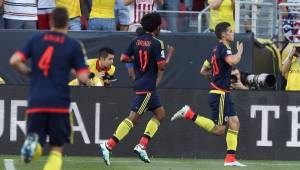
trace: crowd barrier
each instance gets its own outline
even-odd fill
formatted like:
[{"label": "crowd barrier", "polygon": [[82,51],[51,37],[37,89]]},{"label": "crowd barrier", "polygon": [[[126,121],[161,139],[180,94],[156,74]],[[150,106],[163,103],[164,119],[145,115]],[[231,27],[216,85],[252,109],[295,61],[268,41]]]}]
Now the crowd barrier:
[{"label": "crowd barrier", "polygon": [[[298,160],[300,160],[300,141],[299,136],[300,124],[299,119],[300,107],[299,105],[300,101],[299,92],[247,91],[233,91],[232,96],[241,123],[241,127],[239,133],[238,157],[242,159]],[[226,150],[225,136],[218,137],[208,134],[197,126],[190,122],[182,120],[173,122],[170,122],[171,115],[187,103],[199,114],[209,117],[210,113],[209,107],[207,101],[207,90],[181,89],[161,89],[157,92],[161,95],[161,100],[166,109],[167,115],[165,121],[161,125],[156,135],[151,141],[149,148],[149,153],[151,157],[174,157],[197,158],[223,158],[225,154]],[[95,156],[99,155],[98,146],[100,142],[109,138],[113,133],[118,124],[129,114],[130,102],[134,95],[132,89],[124,88],[100,88],[74,87],[72,90],[72,99],[71,110],[74,115],[75,121],[74,127],[75,141],[74,145],[67,145],[65,150],[66,155],[82,155]],[[0,86],[0,154],[19,154],[20,147],[24,139],[25,126],[24,115],[24,111],[27,104],[26,97],[27,86]],[[133,148],[138,142],[148,121],[152,115],[150,112],[146,112],[142,117],[140,122],[133,128],[131,132],[116,148],[113,153],[113,156],[134,156],[133,152]]]}]

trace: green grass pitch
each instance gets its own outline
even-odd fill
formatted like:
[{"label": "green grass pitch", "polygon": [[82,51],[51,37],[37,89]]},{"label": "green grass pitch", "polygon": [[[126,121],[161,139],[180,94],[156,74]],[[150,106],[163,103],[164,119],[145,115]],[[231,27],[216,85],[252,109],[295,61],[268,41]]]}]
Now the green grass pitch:
[{"label": "green grass pitch", "polygon": [[[300,161],[266,161],[242,160],[241,162],[246,164],[248,167],[223,167],[223,160],[201,159],[182,159],[152,158],[150,164],[146,164],[134,157],[132,158],[121,158],[111,157],[111,166],[106,166],[100,157],[71,157],[65,156],[62,170],[300,170]],[[43,170],[43,165],[46,161],[46,157],[42,157],[42,158],[29,164],[23,163],[19,156],[4,155],[0,155],[1,161],[0,165],[0,169],[6,170],[4,167],[4,159],[13,160],[15,170]]]}]

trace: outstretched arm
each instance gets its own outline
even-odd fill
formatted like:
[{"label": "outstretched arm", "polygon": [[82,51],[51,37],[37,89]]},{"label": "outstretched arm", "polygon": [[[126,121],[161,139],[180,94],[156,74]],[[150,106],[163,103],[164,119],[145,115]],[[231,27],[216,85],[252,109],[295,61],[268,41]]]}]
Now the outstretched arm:
[{"label": "outstretched arm", "polygon": [[31,69],[25,64],[25,60],[23,55],[21,53],[17,52],[15,53],[14,53],[10,59],[10,65],[20,73],[24,75],[29,75],[31,73]]},{"label": "outstretched arm", "polygon": [[158,85],[162,79],[164,72],[164,71],[166,67],[169,63],[175,51],[175,48],[169,45],[168,45],[166,60],[166,61],[162,67],[164,68],[159,68],[158,75],[156,83],[156,86],[158,86]]},{"label": "outstretched arm", "polygon": [[292,59],[296,51],[296,49],[294,46],[293,49],[289,52],[288,56],[283,63],[282,69],[282,73],[283,77],[286,73],[288,73],[289,70],[291,66]]}]

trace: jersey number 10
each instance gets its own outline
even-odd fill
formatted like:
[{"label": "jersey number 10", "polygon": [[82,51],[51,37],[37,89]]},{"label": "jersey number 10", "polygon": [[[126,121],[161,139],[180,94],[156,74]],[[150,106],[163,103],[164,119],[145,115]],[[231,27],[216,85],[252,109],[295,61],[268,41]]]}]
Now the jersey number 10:
[{"label": "jersey number 10", "polygon": [[219,73],[219,69],[216,58],[216,57],[215,53],[212,57],[211,61],[213,69],[213,76],[217,76]]},{"label": "jersey number 10", "polygon": [[52,46],[51,46],[47,47],[47,48],[41,57],[38,63],[38,67],[43,71],[43,75],[47,77],[49,73],[50,65],[54,50],[54,47]]}]

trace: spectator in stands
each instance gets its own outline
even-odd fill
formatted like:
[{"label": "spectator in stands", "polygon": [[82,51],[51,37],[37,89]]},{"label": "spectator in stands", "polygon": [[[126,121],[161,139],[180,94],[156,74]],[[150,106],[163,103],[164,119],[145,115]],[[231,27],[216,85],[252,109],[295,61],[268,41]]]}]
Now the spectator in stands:
[{"label": "spectator in stands", "polygon": [[[87,61],[89,68],[90,74],[89,78],[91,79],[91,85],[94,86],[108,86],[115,80],[114,76],[116,68],[113,64],[114,57],[115,53],[114,52],[111,48],[107,47],[104,47],[99,49],[99,55],[97,59],[90,59]],[[80,85],[78,80],[74,78],[69,84],[69,85],[74,86]]]},{"label": "spectator in stands", "polygon": [[204,9],[205,7],[205,0],[193,0],[192,11],[200,11]]},{"label": "spectator in stands", "polygon": [[7,29],[36,29],[37,13],[37,1],[35,0],[5,0],[4,5],[4,17],[3,15],[5,27]]},{"label": "spectator in stands", "polygon": [[[283,23],[283,31],[285,36],[287,40],[295,42],[300,42],[300,37],[298,36],[296,36],[300,34],[299,25],[300,27],[300,6],[295,6],[292,5],[288,6],[281,6],[280,8],[282,15],[283,18],[285,19]],[[281,2],[286,3],[284,2],[290,3],[299,4],[300,2],[299,0],[283,0]]]},{"label": "spectator in stands", "polygon": [[88,25],[88,30],[94,30],[111,31],[115,31],[116,29],[115,16],[114,12],[115,0],[93,0],[92,3],[92,8]]},{"label": "spectator in stands", "polygon": [[129,31],[134,32],[135,32],[138,27],[141,27],[140,22],[140,21],[144,14],[150,13],[155,10],[157,9],[157,5],[162,5],[164,4],[164,0],[145,0],[141,1],[131,0],[124,0],[124,4],[129,6],[130,22]]},{"label": "spectator in stands", "polygon": [[37,28],[40,29],[44,30],[46,29],[50,29],[49,22],[50,16],[52,12],[56,5],[55,4],[55,0],[38,0],[38,17]]},{"label": "spectator in stands", "polygon": [[3,6],[4,0],[0,0],[0,29],[4,29],[4,25],[3,16]]},{"label": "spectator in stands", "polygon": [[[172,31],[173,32],[177,32],[177,20],[178,14],[176,13],[168,13],[167,15],[166,13],[168,25],[168,30]],[[164,7],[165,10],[172,11],[179,11],[179,6],[180,0],[165,0]]]},{"label": "spectator in stands", "polygon": [[3,78],[0,77],[0,85],[6,84],[6,83]]},{"label": "spectator in stands", "polygon": [[[300,45],[295,43],[295,44],[290,43],[284,50],[284,51],[287,50],[288,52],[288,55],[282,57],[286,57],[284,61],[283,62],[282,70],[282,74],[287,80],[286,90],[293,91],[297,90],[298,92],[300,89]],[[287,53],[282,53],[286,55]]]},{"label": "spectator in stands", "polygon": [[128,31],[129,27],[130,18],[129,15],[129,7],[124,4],[124,0],[116,0],[115,8],[115,12],[116,26],[117,30],[124,31]]},{"label": "spectator in stands", "polygon": [[81,30],[81,26],[82,26],[80,18],[81,16],[81,12],[80,1],[78,0],[56,0],[56,6],[59,7],[65,7],[67,9],[69,16],[70,21],[69,22],[69,30],[72,30],[77,31]]},{"label": "spectator in stands", "polygon": [[234,14],[235,0],[208,0],[208,2],[210,9],[210,18],[209,29],[213,32],[216,26],[216,25],[222,22],[226,22],[230,23],[231,27],[233,30],[233,32],[235,27],[234,18]]}]

